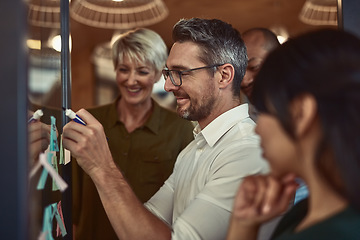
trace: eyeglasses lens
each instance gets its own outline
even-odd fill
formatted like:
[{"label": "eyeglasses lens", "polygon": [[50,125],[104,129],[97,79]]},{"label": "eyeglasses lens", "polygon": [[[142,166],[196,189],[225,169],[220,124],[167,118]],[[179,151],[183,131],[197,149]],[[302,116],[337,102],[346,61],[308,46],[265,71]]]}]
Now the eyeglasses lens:
[{"label": "eyeglasses lens", "polygon": [[162,71],[163,75],[164,79],[165,77],[165,81],[169,76],[171,81],[175,86],[180,86],[181,84],[181,78],[180,80],[181,76],[180,75],[181,73],[177,71],[173,71],[166,69],[165,69]]}]

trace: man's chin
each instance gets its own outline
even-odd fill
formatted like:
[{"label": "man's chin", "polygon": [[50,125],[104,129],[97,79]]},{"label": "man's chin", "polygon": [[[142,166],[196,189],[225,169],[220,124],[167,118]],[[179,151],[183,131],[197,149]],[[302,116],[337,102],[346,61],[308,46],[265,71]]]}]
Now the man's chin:
[{"label": "man's chin", "polygon": [[176,110],[178,115],[180,115],[178,116],[187,120],[191,120],[189,118],[190,114],[188,110],[183,107],[177,106]]}]

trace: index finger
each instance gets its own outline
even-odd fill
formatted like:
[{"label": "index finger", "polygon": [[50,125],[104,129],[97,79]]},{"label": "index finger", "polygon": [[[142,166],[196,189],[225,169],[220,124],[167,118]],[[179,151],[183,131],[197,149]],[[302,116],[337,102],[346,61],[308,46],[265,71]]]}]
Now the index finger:
[{"label": "index finger", "polygon": [[280,192],[282,187],[280,186],[281,182],[280,184],[276,179],[271,176],[268,176],[267,179],[267,190],[265,196],[266,196],[263,205],[262,212],[266,214],[269,213],[276,203],[279,197]]},{"label": "index finger", "polygon": [[88,124],[99,124],[99,121],[91,114],[86,110],[82,108],[83,109],[81,109],[77,112],[75,113]]}]

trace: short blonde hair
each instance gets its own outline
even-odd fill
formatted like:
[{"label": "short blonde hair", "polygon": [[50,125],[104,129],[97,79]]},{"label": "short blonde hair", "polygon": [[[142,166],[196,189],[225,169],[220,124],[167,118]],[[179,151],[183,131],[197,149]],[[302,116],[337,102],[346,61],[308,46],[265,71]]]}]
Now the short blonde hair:
[{"label": "short blonde hair", "polygon": [[149,29],[143,28],[137,28],[137,29],[129,31],[119,36],[112,46],[112,57],[115,70],[119,63],[123,62],[124,55],[133,61],[150,64],[158,72],[162,70],[165,65],[166,60],[168,56],[168,53],[166,45],[160,35],[153,31]]}]

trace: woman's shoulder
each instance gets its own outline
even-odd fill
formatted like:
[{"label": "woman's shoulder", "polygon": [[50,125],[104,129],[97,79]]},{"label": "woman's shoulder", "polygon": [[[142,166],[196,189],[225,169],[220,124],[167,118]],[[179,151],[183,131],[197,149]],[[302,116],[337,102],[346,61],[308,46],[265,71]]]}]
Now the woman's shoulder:
[{"label": "woman's shoulder", "polygon": [[110,104],[106,104],[98,106],[91,107],[86,109],[91,114],[100,121],[102,120],[100,119],[106,119],[110,116],[112,115],[117,116],[116,108],[116,104],[114,103],[108,103]]},{"label": "woman's shoulder", "polygon": [[326,228],[330,229],[330,232],[333,232],[334,236],[336,234],[342,234],[338,236],[348,236],[345,238],[341,238],[344,239],[360,239],[360,212],[349,205],[346,209],[340,212],[327,220],[324,221],[324,229]]},{"label": "woman's shoulder", "polygon": [[307,212],[308,208],[308,200],[307,198],[300,201],[290,208],[286,214],[282,217],[273,234],[271,239],[273,239],[280,235],[281,233],[295,225],[297,225],[305,216]]},{"label": "woman's shoulder", "polygon": [[280,222],[273,235],[272,239],[333,239],[344,239],[348,240],[356,239],[360,239],[360,212],[351,207],[350,206],[338,213],[297,233],[293,232],[294,229],[304,217],[307,212],[308,206],[307,199],[301,201],[292,208],[284,217]]}]

